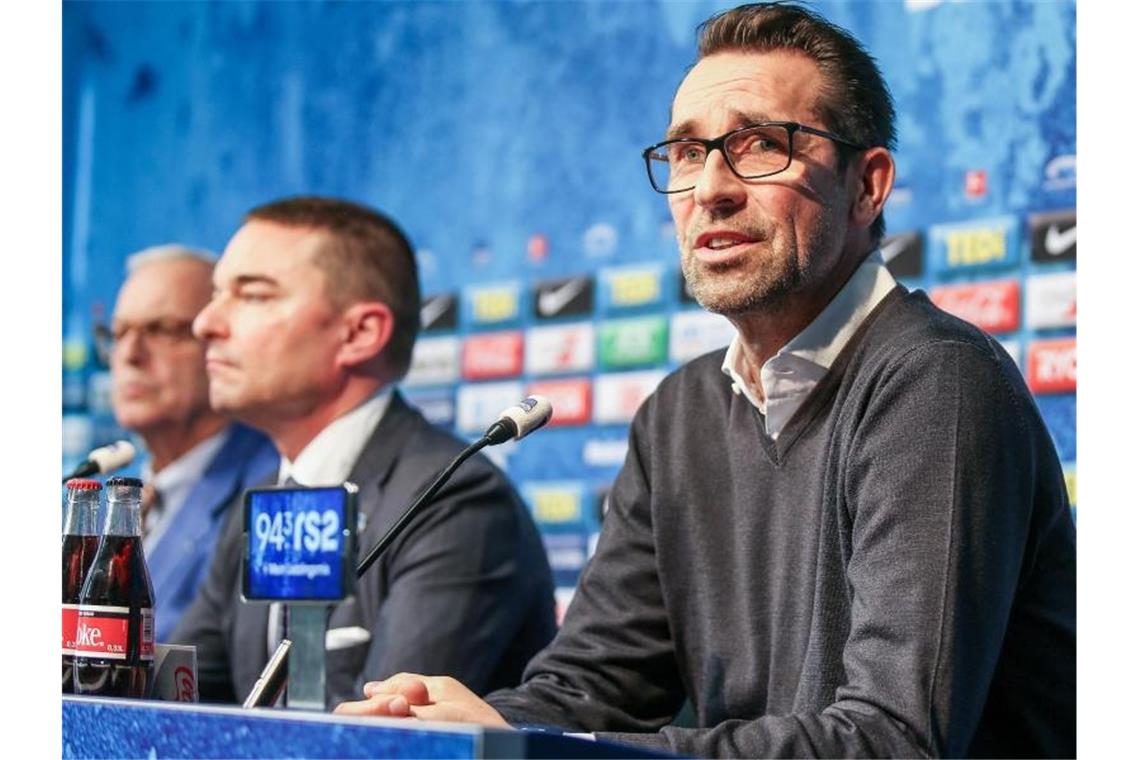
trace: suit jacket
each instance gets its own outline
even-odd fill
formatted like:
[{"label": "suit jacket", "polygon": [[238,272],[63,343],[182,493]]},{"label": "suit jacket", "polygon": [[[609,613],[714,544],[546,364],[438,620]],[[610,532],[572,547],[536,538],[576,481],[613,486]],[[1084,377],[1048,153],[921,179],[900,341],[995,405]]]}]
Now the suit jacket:
[{"label": "suit jacket", "polygon": [[226,439],[198,481],[188,492],[185,502],[176,513],[155,546],[147,554],[147,563],[155,593],[155,641],[167,642],[182,615],[191,604],[198,588],[206,576],[219,534],[225,521],[227,508],[244,489],[261,481],[278,467],[278,454],[269,439],[259,432],[239,424],[229,427]]},{"label": "suit jacket", "polygon": [[[447,484],[360,580],[355,595],[333,607],[329,629],[361,628],[370,635],[365,640],[326,651],[326,683],[330,705],[361,697],[363,683],[405,671],[452,676],[479,694],[519,683],[524,665],[552,638],[555,631],[552,577],[544,548],[530,514],[504,475],[480,454],[463,463]],[[175,641],[196,645],[202,701],[236,701],[245,698],[267,660],[268,604],[241,602],[241,509],[232,509],[207,580],[175,634]],[[371,436],[348,478],[359,486],[358,505],[367,522],[359,541],[361,558],[464,445],[458,439],[432,426],[395,392],[388,409]]]}]

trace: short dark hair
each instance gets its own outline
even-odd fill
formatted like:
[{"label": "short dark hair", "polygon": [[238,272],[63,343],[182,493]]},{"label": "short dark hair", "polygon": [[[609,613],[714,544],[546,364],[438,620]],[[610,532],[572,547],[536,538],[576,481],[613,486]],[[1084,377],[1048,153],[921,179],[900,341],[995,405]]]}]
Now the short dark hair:
[{"label": "short dark hair", "polygon": [[384,352],[384,361],[397,380],[407,374],[420,323],[420,289],[414,252],[406,236],[391,219],[371,208],[341,199],[312,196],[297,196],[274,201],[253,209],[246,214],[245,221],[261,220],[292,227],[310,228],[326,232],[329,239],[316,254],[314,262],[326,275],[326,290],[331,302],[339,306],[362,300],[383,302],[392,310],[395,322],[392,337]]},{"label": "short dark hair", "polygon": [[[854,36],[809,9],[790,3],[764,3],[744,4],[707,19],[698,29],[698,59],[725,51],[762,52],[781,49],[797,50],[805,54],[816,63],[825,79],[825,90],[813,108],[827,129],[859,145],[894,149],[896,142],[895,111],[892,96],[874,59]],[[877,242],[885,232],[885,222],[881,213],[872,224],[871,235]],[[846,167],[847,151],[840,146],[840,169]]]}]

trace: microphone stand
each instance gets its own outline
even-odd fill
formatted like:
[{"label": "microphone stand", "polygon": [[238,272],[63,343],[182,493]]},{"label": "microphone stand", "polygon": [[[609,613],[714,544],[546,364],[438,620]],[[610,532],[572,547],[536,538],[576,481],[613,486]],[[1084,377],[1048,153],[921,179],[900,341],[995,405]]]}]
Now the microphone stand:
[{"label": "microphone stand", "polygon": [[[450,463],[387,531],[357,567],[356,574],[359,579],[406,527],[422,507],[430,501],[460,465],[477,452],[489,445],[494,445],[509,439],[513,435],[501,421],[496,423],[478,440],[466,448]],[[506,436],[495,435],[497,426],[501,427]]]}]

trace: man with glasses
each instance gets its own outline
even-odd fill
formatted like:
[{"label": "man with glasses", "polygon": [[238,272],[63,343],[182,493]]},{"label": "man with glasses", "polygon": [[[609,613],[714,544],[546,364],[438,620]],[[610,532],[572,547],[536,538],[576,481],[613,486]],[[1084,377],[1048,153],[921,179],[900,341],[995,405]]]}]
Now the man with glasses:
[{"label": "man with glasses", "polygon": [[[694,756],[1073,756],[1075,752],[1075,536],[1061,470],[1053,445],[1016,366],[993,339],[894,283],[877,250],[884,228],[882,212],[894,180],[892,100],[873,60],[850,34],[799,6],[766,3],[729,10],[702,25],[699,58],[675,93],[667,139],[644,152],[652,187],[667,196],[679,237],[683,273],[701,305],[732,320],[738,334],[728,348],[701,357],[669,376],[641,408],[632,426],[628,458],[613,487],[601,538],[554,642],[528,665],[522,686],[477,700],[452,679],[407,674],[366,686],[364,701],[341,706],[341,712],[467,721],[496,726],[540,724]],[[696,726],[668,725],[687,698],[692,703]]]},{"label": "man with glasses", "polygon": [[112,405],[118,424],[140,436],[148,455],[141,468],[144,482],[144,547],[156,596],[155,640],[167,641],[205,576],[228,504],[244,489],[264,479],[277,465],[278,457],[270,441],[260,433],[210,410],[204,348],[190,333],[193,319],[210,298],[214,257],[209,253],[179,245],[164,245],[146,249],[127,258],[127,277],[118,295],[111,325],[97,329],[97,346],[107,358],[112,375]]}]

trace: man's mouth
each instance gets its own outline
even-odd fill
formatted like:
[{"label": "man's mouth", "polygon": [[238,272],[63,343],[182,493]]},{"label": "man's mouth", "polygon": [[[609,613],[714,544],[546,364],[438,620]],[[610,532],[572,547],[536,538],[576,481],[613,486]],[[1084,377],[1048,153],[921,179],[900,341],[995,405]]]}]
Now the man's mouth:
[{"label": "man's mouth", "polygon": [[701,259],[720,262],[728,259],[740,252],[749,245],[759,242],[758,238],[730,230],[714,230],[704,232],[697,237],[693,246],[694,253]]}]

